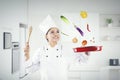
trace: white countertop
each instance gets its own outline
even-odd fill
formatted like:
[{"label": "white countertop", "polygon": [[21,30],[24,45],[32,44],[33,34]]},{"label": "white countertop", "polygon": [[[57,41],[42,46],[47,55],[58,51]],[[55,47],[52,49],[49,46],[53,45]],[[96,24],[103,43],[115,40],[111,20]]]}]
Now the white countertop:
[{"label": "white countertop", "polygon": [[100,71],[102,69],[120,69],[120,66],[102,66],[88,65],[72,65],[69,67],[69,71]]},{"label": "white countertop", "polygon": [[95,66],[83,65],[72,65],[69,67],[69,71],[98,71],[102,68],[99,66]]},{"label": "white countertop", "polygon": [[106,66],[104,67],[100,68],[102,69],[119,69],[120,71],[120,66]]}]

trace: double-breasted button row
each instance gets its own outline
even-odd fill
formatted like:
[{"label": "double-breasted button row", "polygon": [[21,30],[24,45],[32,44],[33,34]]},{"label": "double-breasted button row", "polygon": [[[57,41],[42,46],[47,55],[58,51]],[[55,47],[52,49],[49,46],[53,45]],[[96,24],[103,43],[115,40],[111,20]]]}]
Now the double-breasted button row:
[{"label": "double-breasted button row", "polygon": [[[59,49],[56,49],[57,52]],[[45,49],[48,50],[48,49],[49,48]]]},{"label": "double-breasted button row", "polygon": [[[63,56],[60,55],[59,57],[57,54],[56,58],[61,57]],[[45,56],[48,57],[48,55]]]}]

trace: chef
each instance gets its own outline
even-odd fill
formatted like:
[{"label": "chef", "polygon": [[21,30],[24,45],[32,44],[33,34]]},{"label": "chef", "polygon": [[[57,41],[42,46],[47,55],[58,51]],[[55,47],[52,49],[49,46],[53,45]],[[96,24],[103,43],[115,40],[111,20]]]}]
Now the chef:
[{"label": "chef", "polygon": [[[29,57],[30,59],[29,55],[30,57],[29,51],[30,53],[30,47],[28,42],[27,42],[24,50],[26,59],[26,72],[29,73],[35,72],[36,70],[40,70],[41,75],[41,79],[39,80],[68,80],[67,77],[68,77],[67,75],[68,65],[69,65],[65,58],[64,58],[63,54],[63,50],[62,50],[63,48],[60,42],[60,33],[61,33],[59,28],[55,23],[51,17],[49,14],[42,23],[41,23],[39,27],[42,32],[44,33],[45,37],[47,43],[43,46],[39,46],[41,47],[33,54],[35,54],[30,61]],[[83,57],[81,56],[79,60],[79,61],[81,60],[82,62],[84,55]],[[27,64],[30,62],[31,62],[31,64]]]},{"label": "chef", "polygon": [[65,59],[64,58],[62,51],[62,45],[60,43],[60,31],[58,27],[53,20],[50,15],[48,15],[45,20],[41,23],[39,27],[41,31],[45,34],[45,38],[47,42],[47,44],[43,46],[42,46],[36,51],[34,56],[33,56],[32,60],[29,60],[29,58],[30,54],[29,56],[30,47],[28,42],[27,41],[26,46],[24,50],[26,59],[26,63],[27,62],[31,61],[32,64],[30,66],[26,65],[26,69],[27,73],[36,71],[36,70],[40,69],[41,77],[41,79],[39,80],[67,80],[67,69],[68,65]]}]

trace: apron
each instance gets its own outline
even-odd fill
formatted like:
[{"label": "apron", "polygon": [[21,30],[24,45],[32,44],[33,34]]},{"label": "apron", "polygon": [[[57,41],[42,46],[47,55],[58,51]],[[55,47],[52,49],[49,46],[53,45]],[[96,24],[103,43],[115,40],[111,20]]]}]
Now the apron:
[{"label": "apron", "polygon": [[58,45],[53,48],[49,46],[45,46],[43,52],[41,56],[41,61],[40,59],[41,65],[40,63],[41,71],[41,80],[67,80],[67,76],[68,78],[67,73],[67,64],[65,60],[62,55],[62,47]]}]

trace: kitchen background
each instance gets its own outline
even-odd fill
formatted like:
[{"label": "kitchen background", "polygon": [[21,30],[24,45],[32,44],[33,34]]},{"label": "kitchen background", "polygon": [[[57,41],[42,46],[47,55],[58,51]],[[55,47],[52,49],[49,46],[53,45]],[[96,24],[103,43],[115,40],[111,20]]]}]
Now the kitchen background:
[{"label": "kitchen background", "polygon": [[[49,14],[55,19],[56,23],[57,23],[64,26],[65,24],[61,22],[60,18],[59,20],[60,15],[64,15],[72,19],[74,17],[78,17],[80,13],[80,11],[88,11],[88,17],[90,13],[91,17],[90,20],[93,20],[89,23],[91,24],[95,23],[97,25],[93,26],[96,28],[95,36],[97,40],[96,44],[94,45],[98,45],[103,46],[103,50],[98,52],[91,52],[89,59],[87,64],[80,66],[80,64],[72,65],[71,64],[71,68],[69,72],[69,80],[89,80],[87,79],[94,80],[120,80],[120,66],[109,66],[109,60],[112,59],[118,59],[120,60],[120,10],[120,0],[0,0],[0,80],[17,80],[21,79],[26,80],[30,80],[34,79],[35,80],[39,80],[40,76],[39,77],[39,72],[29,75],[25,78],[19,78],[19,76],[24,76],[21,74],[24,74],[23,66],[19,66],[25,62],[20,60],[20,64],[16,64],[18,68],[18,65],[20,70],[15,73],[12,73],[13,69],[13,55],[12,53],[14,49],[12,48],[4,49],[3,46],[4,45],[3,34],[5,32],[10,33],[10,37],[8,33],[8,36],[12,42],[19,42],[20,46],[20,52],[21,54],[19,55],[22,60],[23,56],[23,48],[28,32],[28,26],[32,25],[33,29],[33,30],[30,41],[30,45],[32,49],[31,51],[31,55],[32,57],[33,53],[44,42],[42,39],[43,38],[40,31],[38,27],[41,21]],[[72,48],[80,45],[81,46],[80,42],[76,43],[72,43],[72,38],[65,36],[63,36],[63,43],[65,47],[64,50],[67,54],[68,57],[71,57],[74,53],[72,50]],[[113,20],[113,22],[112,26],[108,26],[106,22],[107,17]],[[79,24],[76,20],[80,20],[78,19],[72,20],[77,23],[75,24]],[[66,34],[67,33],[71,32],[66,30]],[[19,56],[17,59],[18,60]]]}]

